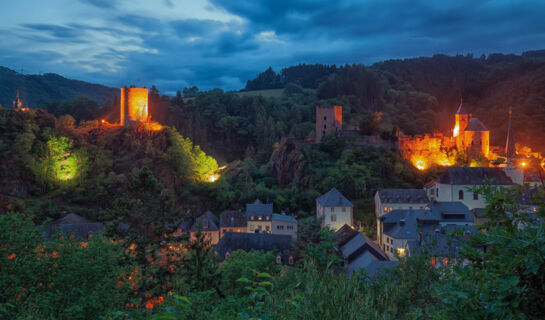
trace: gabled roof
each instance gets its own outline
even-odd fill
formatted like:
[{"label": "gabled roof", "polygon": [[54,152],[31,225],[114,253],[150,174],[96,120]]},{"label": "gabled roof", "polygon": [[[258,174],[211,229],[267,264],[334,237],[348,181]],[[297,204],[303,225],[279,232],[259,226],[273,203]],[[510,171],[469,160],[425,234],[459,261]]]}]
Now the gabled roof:
[{"label": "gabled roof", "polygon": [[353,207],[353,204],[339,192],[336,188],[332,188],[331,190],[316,199],[316,200],[321,206],[326,207]]},{"label": "gabled roof", "polygon": [[350,240],[359,233],[359,232],[347,224],[344,224],[340,229],[335,232],[338,241],[337,244],[340,248],[342,246]]},{"label": "gabled roof", "polygon": [[216,246],[215,249],[217,253],[224,257],[227,252],[231,253],[236,250],[250,251],[251,250],[259,250],[267,252],[270,251],[274,251],[282,253],[285,251],[290,250],[292,242],[292,237],[288,235],[276,235],[264,233],[233,233],[229,232],[222,237]]},{"label": "gabled roof", "polygon": [[379,196],[382,203],[409,203],[426,204],[430,202],[427,193],[424,189],[382,189],[377,191]]},{"label": "gabled roof", "polygon": [[466,238],[466,232],[470,236],[476,235],[477,231],[473,226],[449,225],[440,228],[432,226],[425,227],[422,231],[422,241],[415,243],[415,247],[411,251],[412,255],[414,251],[423,250],[427,250],[429,255],[439,257],[454,257],[458,256],[460,248],[468,243],[470,239]]},{"label": "gabled roof", "polygon": [[247,227],[247,223],[246,214],[243,212],[236,210],[227,210],[229,211],[225,211],[220,214],[220,226],[221,228],[230,227],[238,227],[243,228]]},{"label": "gabled roof", "polygon": [[483,185],[487,184],[496,185],[512,185],[513,183],[511,179],[505,173],[502,168],[486,167],[448,167],[441,175],[438,180],[438,183],[442,184],[459,185]]},{"label": "gabled roof", "polygon": [[464,130],[465,131],[476,131],[480,132],[485,131],[489,131],[482,123],[478,118],[470,118],[468,122],[468,124]]},{"label": "gabled roof", "polygon": [[80,216],[76,214],[71,213],[54,221],[48,226],[45,229],[46,237],[51,238],[56,232],[59,228],[63,236],[68,236],[73,235],[79,238],[87,239],[90,234],[95,235],[102,231],[104,229],[104,225],[98,222],[94,222],[84,217]]},{"label": "gabled roof", "polygon": [[424,214],[430,210],[392,210],[380,218],[383,223],[383,230],[384,234],[396,239],[417,239],[417,229],[418,225],[417,221],[417,217]]},{"label": "gabled roof", "polygon": [[340,248],[344,258],[349,262],[354,260],[365,251],[369,251],[373,256],[377,260],[388,260],[388,258],[378,245],[362,233],[359,233],[353,237]]},{"label": "gabled roof", "polygon": [[191,232],[202,231],[218,231],[219,229],[219,221],[217,217],[210,211],[206,211],[204,214],[197,218],[191,229]]},{"label": "gabled roof", "polygon": [[286,222],[297,223],[297,220],[293,217],[285,214],[281,214],[273,213],[272,216],[271,220],[275,221],[282,221]]},{"label": "gabled roof", "polygon": [[[457,201],[451,202],[437,202],[430,204],[430,211],[434,212],[437,218],[442,222],[462,222],[473,223],[474,221],[473,217],[470,211],[466,205],[461,202]],[[423,222],[422,217],[417,218]]]},{"label": "gabled roof", "polygon": [[250,204],[246,204],[246,215],[247,219],[249,218],[251,214],[257,215],[260,214],[266,216],[271,216],[273,212],[273,204],[264,204],[259,201],[259,199],[255,199],[257,200],[254,203]]},{"label": "gabled roof", "polygon": [[399,261],[381,261],[377,260],[372,262],[365,267],[364,268],[369,277],[374,277],[386,271],[395,267],[399,264]]},{"label": "gabled roof", "polygon": [[469,112],[467,112],[463,104],[463,102],[461,102],[457,111],[456,114],[469,114]]}]

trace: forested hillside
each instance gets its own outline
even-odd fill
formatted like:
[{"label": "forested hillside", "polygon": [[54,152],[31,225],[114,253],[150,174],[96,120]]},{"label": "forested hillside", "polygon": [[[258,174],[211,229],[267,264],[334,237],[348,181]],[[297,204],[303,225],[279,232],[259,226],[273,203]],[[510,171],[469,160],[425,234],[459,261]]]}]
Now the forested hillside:
[{"label": "forested hillside", "polygon": [[89,83],[82,81],[68,79],[56,74],[48,73],[41,75],[25,75],[0,66],[0,105],[7,107],[11,107],[17,91],[19,91],[23,106],[33,108],[43,107],[45,103],[60,100],[70,100],[80,96],[86,96],[95,101],[101,106],[107,102],[110,102],[119,93],[117,89],[107,87],[102,85]]}]

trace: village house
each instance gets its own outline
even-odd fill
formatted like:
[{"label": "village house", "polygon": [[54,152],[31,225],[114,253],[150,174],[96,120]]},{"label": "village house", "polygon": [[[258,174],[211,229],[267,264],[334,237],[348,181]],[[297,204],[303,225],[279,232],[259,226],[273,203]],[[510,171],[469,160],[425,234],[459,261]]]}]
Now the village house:
[{"label": "village house", "polygon": [[204,214],[198,217],[193,225],[190,230],[190,236],[192,240],[195,240],[198,232],[204,234],[206,239],[209,240],[211,245],[217,244],[219,240],[220,236],[219,219],[210,211],[206,211]]},{"label": "village house", "polygon": [[287,215],[283,212],[280,214],[273,213],[272,218],[272,234],[283,235],[287,235],[291,236],[294,241],[297,237],[297,221],[294,217]]},{"label": "village house", "polygon": [[228,232],[223,236],[215,247],[215,249],[219,256],[227,259],[235,250],[242,250],[248,252],[254,250],[254,251],[273,252],[277,255],[277,263],[282,263],[293,264],[294,262],[293,258],[290,254],[292,243],[292,237],[287,235],[278,235],[263,233],[238,233]]},{"label": "village house", "polygon": [[228,232],[247,233],[247,222],[246,215],[244,212],[237,210],[228,210],[220,213],[220,238],[224,236]]},{"label": "village house", "polygon": [[248,230],[248,232],[252,233],[256,232],[257,233],[264,232],[271,233],[272,227],[273,204],[263,204],[258,198],[254,203],[246,205],[246,215]]},{"label": "village house", "polygon": [[395,255],[404,256],[407,254],[406,249],[409,242],[418,240],[423,230],[438,229],[443,227],[454,228],[458,227],[465,228],[474,225],[473,218],[467,206],[460,202],[440,202],[429,204],[427,208],[414,210],[408,209],[391,211],[381,217],[382,229],[379,238],[381,239],[380,246],[386,253],[391,260],[397,259]]},{"label": "village house", "polygon": [[470,209],[486,207],[486,201],[483,196],[470,190],[475,186],[482,186],[487,185],[501,187],[509,187],[513,185],[513,181],[506,174],[502,168],[486,167],[448,167],[441,175],[438,179],[431,182],[425,185],[425,189],[431,201],[445,202],[446,201],[458,201],[463,203]]},{"label": "village house", "polygon": [[[364,268],[371,277],[382,267],[378,267],[374,262],[387,262],[389,261],[388,257],[382,249],[374,242],[366,236],[347,225],[343,225],[336,233],[338,241],[338,246],[341,252],[345,262],[344,271],[348,277]],[[370,265],[374,265],[368,271],[367,269]],[[389,264],[384,264],[385,266]]]},{"label": "village house", "polygon": [[[105,226],[102,223],[93,221],[79,215],[73,213],[69,213],[50,223],[45,229],[46,237],[52,239],[60,230],[60,235],[67,237],[69,236],[73,236],[77,238],[86,239],[103,231]],[[126,225],[122,224],[117,226],[121,228],[126,228]]]},{"label": "village house", "polygon": [[382,227],[380,217],[389,212],[396,209],[398,210],[407,209],[425,209],[430,202],[426,192],[424,189],[381,189],[376,192],[374,199],[375,201],[375,210],[377,222],[377,243],[382,243],[380,238]]},{"label": "village house", "polygon": [[316,199],[316,215],[318,219],[322,219],[322,228],[329,228],[335,231],[339,230],[345,224],[352,226],[353,224],[353,204],[335,188],[332,188],[331,190]]}]

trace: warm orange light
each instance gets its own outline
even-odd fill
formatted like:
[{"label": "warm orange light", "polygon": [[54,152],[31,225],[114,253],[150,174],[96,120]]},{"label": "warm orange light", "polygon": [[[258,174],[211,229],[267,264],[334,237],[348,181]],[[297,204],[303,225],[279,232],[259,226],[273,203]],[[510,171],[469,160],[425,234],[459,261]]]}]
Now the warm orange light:
[{"label": "warm orange light", "polygon": [[526,167],[527,165],[527,163],[523,161],[521,164],[522,167]]},{"label": "warm orange light", "polygon": [[103,119],[102,118],[101,123],[105,123],[105,120]]},{"label": "warm orange light", "polygon": [[417,160],[415,164],[417,169],[422,170],[424,170],[426,168],[425,165],[424,161],[422,160]]},{"label": "warm orange light", "polygon": [[136,122],[143,122],[148,120],[148,88],[134,88],[121,88],[120,104],[121,108],[120,113],[120,121],[121,125],[125,125],[131,121]]},{"label": "warm orange light", "polygon": [[453,130],[453,136],[456,137],[459,135],[459,125],[456,125]]}]

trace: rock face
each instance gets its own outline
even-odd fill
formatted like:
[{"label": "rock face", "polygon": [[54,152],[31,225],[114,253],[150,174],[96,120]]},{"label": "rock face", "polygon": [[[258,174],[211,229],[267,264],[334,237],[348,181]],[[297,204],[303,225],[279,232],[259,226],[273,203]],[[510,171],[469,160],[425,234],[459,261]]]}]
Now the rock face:
[{"label": "rock face", "polygon": [[290,139],[283,138],[273,152],[269,161],[270,173],[277,178],[279,185],[285,186],[289,184],[293,181],[298,181],[301,177],[304,161],[304,157],[301,149],[307,144]]}]

